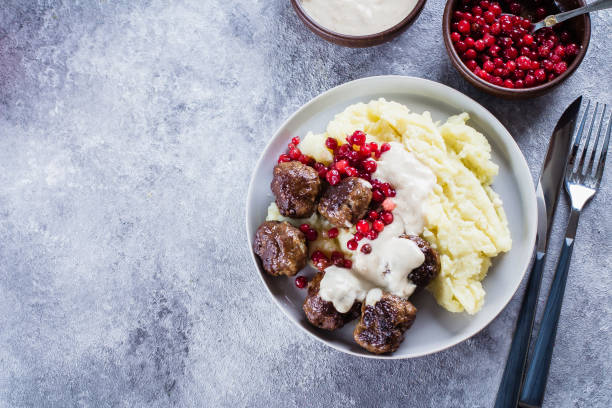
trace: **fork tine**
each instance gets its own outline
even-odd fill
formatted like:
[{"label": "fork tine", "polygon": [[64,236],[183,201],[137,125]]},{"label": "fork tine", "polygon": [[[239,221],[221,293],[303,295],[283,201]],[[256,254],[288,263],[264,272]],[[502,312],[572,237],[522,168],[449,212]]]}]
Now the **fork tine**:
[{"label": "fork tine", "polygon": [[611,134],[612,124],[612,115],[608,122],[608,127],[606,136],[603,144],[598,166],[597,171],[595,176],[596,184],[596,188],[599,187],[603,174],[607,153],[609,143]]},{"label": "fork tine", "polygon": [[576,170],[577,175],[581,180],[584,175],[584,165],[588,151],[590,143],[592,133],[594,125],[596,120],[598,108],[599,106],[599,102],[596,102],[595,108],[593,114],[593,116],[589,128],[586,141],[585,141],[581,156],[580,161]]},{"label": "fork tine", "polygon": [[569,180],[569,178],[574,175],[574,166],[577,153],[580,143],[582,136],[585,123],[587,118],[590,105],[590,100],[587,100],[587,104],[583,114],[582,120],[577,131],[576,137],[568,158],[568,161],[566,165],[566,176]]},{"label": "fork tine", "polygon": [[599,143],[600,136],[604,127],[604,121],[606,113],[607,106],[608,105],[604,104],[596,137],[590,158],[589,160],[588,167],[585,174],[588,176],[592,174],[593,165],[594,163],[597,150]]}]

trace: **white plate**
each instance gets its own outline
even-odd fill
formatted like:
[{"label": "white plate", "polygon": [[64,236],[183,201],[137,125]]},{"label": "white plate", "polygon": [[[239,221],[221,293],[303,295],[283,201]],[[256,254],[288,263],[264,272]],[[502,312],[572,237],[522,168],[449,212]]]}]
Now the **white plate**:
[{"label": "white plate", "polygon": [[[463,313],[451,313],[438,306],[431,293],[424,291],[410,298],[419,310],[415,323],[405,335],[405,340],[394,354],[379,356],[370,354],[355,343],[352,336],[355,323],[350,323],[340,330],[330,332],[318,329],[309,324],[302,310],[302,303],[307,291],[295,288],[294,277],[271,277],[264,272],[252,251],[253,261],[262,279],[276,303],[295,324],[322,342],[338,350],[355,355],[378,358],[412,358],[443,350],[469,338],[487,326],[503,309],[518,288],[530,261],[536,237],[536,200],[531,175],[524,157],[510,134],[492,114],[472,99],[447,86],[420,78],[397,76],[380,76],[356,80],[336,87],[311,100],[288,119],[278,130],[269,143],[256,166],[251,180],[246,203],[246,229],[250,247],[257,227],[265,220],[268,205],[274,200],[270,187],[273,168],[279,155],[285,151],[287,144],[294,135],[304,136],[308,131],[322,132],[335,115],[354,103],[365,102],[382,97],[404,104],[413,112],[421,113],[426,110],[430,112],[434,120],[445,121],[449,116],[467,111],[471,118],[468,123],[487,137],[492,147],[492,158],[499,166],[499,173],[493,184],[494,190],[502,197],[513,241],[512,251],[496,257],[483,284],[486,291],[485,305],[474,317]],[[312,277],[316,271],[308,266],[301,274]]]}]

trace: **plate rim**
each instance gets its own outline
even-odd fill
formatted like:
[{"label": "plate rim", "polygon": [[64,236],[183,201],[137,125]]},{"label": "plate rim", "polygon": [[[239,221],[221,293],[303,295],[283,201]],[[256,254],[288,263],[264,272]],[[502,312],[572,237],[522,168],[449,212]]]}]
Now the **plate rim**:
[{"label": "plate rim", "polygon": [[[365,77],[345,82],[335,86],[317,95],[301,106],[276,128],[273,136],[269,139],[252,169],[247,192],[245,210],[245,230],[247,237],[247,248],[259,277],[269,295],[280,310],[292,323],[313,338],[327,346],[343,353],[358,357],[379,360],[401,360],[422,357],[443,351],[464,342],[479,333],[490,325],[508,305],[518,290],[526,274],[535,252],[537,213],[535,188],[530,169],[523,153],[512,135],[493,113],[471,97],[445,84],[419,77],[399,75],[379,75]],[[516,152],[522,168],[528,172],[524,180],[516,178],[516,180],[527,182],[526,188],[529,193],[525,218],[529,221],[526,225],[532,225],[527,246],[532,248],[531,255],[524,260],[521,269],[521,275],[512,291],[504,301],[502,306],[491,318],[487,323],[467,333],[460,338],[448,344],[427,351],[403,355],[389,354],[391,355],[361,354],[342,348],[321,338],[305,328],[291,315],[287,312],[273,293],[265,280],[256,257],[252,248],[252,233],[249,229],[249,221],[251,217],[251,208],[249,204],[254,193],[254,186],[255,176],[262,163],[264,157],[278,136],[281,129],[285,128],[293,119],[311,106],[332,93],[360,82],[368,82],[386,79],[404,81],[411,81],[424,82],[430,86],[437,87],[473,104],[494,120],[495,128],[501,128],[500,139],[511,146],[512,150],[507,157],[514,157]]]}]

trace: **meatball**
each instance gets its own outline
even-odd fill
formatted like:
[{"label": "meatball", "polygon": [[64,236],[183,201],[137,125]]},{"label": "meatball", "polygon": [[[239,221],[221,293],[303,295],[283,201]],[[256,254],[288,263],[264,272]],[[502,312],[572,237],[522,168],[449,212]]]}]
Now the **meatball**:
[{"label": "meatball", "polygon": [[284,216],[294,218],[306,218],[312,215],[316,207],[316,201],[321,189],[321,182],[317,172],[312,168],[298,161],[293,161],[289,162],[283,162],[276,165],[273,171],[273,179],[270,186],[275,197],[275,201],[280,212]]},{"label": "meatball", "polygon": [[257,229],[254,242],[254,251],[260,258],[262,262],[264,270],[268,273],[275,276],[282,275],[293,276],[306,265],[308,254],[305,235],[298,229],[287,222],[271,221],[266,221]]},{"label": "meatball", "polygon": [[396,351],[404,338],[404,332],[409,329],[414,322],[417,310],[412,303],[407,300],[388,293],[384,293],[380,300],[373,305],[367,305],[365,302],[362,307],[362,316],[354,331],[354,339],[360,346],[373,353],[377,354],[388,353]]},{"label": "meatball", "polygon": [[440,260],[437,251],[431,247],[431,245],[427,241],[416,235],[405,235],[404,237],[416,243],[419,248],[423,253],[425,257],[423,264],[409,273],[408,277],[413,283],[419,287],[425,287],[439,274],[440,268]]},{"label": "meatball", "polygon": [[347,177],[335,186],[331,186],[326,190],[321,199],[318,206],[319,213],[335,226],[340,227],[349,227],[364,216],[370,203],[372,196],[371,186],[366,181],[356,177]]},{"label": "meatball", "polygon": [[361,302],[356,302],[350,310],[346,313],[341,313],[336,310],[331,302],[323,300],[319,295],[320,284],[325,272],[318,272],[311,281],[308,286],[308,293],[303,305],[303,309],[307,318],[311,324],[319,328],[327,330],[333,330],[338,329],[359,316],[361,306]]}]

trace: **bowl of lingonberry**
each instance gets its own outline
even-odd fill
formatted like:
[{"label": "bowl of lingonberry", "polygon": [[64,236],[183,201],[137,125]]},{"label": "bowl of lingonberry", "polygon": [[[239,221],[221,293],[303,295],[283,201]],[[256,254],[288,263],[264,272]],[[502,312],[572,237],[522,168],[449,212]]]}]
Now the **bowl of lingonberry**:
[{"label": "bowl of lingonberry", "polygon": [[588,14],[576,17],[553,27],[531,32],[532,24],[550,15],[584,6],[584,0],[529,0],[520,1],[448,0],[443,17],[443,35],[447,51],[453,64],[465,79],[477,88],[494,95],[509,98],[524,98],[542,95],[560,84],[574,72],[585,56],[591,35],[590,18]]}]

